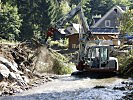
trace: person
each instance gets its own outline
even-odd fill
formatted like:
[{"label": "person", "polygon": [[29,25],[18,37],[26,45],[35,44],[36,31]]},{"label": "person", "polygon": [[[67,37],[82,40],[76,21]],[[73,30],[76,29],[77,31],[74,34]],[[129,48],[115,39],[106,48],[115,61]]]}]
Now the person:
[{"label": "person", "polygon": [[92,67],[97,68],[99,68],[99,58],[97,57],[96,56],[93,60]]}]

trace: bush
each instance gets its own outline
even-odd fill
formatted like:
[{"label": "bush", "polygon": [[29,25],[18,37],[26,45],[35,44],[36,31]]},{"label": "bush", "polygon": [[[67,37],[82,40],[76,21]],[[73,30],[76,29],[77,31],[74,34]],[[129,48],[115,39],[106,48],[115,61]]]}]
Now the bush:
[{"label": "bush", "polygon": [[59,74],[60,75],[64,74],[68,74],[72,73],[72,69],[66,64],[62,62],[62,61],[58,59],[54,59],[53,65],[54,64],[53,66],[53,70],[55,74]]},{"label": "bush", "polygon": [[129,57],[128,57],[123,63],[121,71],[122,74],[128,76],[133,77],[133,56]]},{"label": "bush", "polygon": [[56,41],[51,41],[50,39],[48,40],[49,42],[50,47],[55,47],[63,49],[68,48],[68,39],[62,40],[63,39]]},{"label": "bush", "polygon": [[126,76],[133,77],[133,55],[132,51],[131,51],[129,56],[125,57],[125,56],[118,57],[119,62],[120,72],[121,74]]},{"label": "bush", "polygon": [[60,74],[60,75],[64,74],[68,74],[72,73],[72,68],[70,68],[68,63],[66,63],[70,60],[59,53],[52,50],[51,51],[51,55],[53,59],[53,72],[56,74]]},{"label": "bush", "polygon": [[54,51],[51,49],[48,50],[46,47],[40,47],[37,52],[37,54],[35,62],[35,67],[33,69],[38,72],[41,73],[52,73],[61,75],[64,74],[68,74],[72,73],[72,68],[70,68],[68,62],[67,64],[68,60],[68,59],[59,53],[55,51]]}]

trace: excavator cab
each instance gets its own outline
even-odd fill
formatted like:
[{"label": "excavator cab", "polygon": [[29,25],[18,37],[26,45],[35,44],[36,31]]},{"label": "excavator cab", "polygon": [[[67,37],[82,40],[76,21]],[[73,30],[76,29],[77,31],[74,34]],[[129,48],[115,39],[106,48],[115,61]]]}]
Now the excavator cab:
[{"label": "excavator cab", "polygon": [[77,66],[77,69],[80,70],[91,71],[89,70],[94,71],[118,71],[118,63],[117,59],[113,57],[109,57],[110,46],[101,46],[97,45],[99,46],[91,46],[87,48],[85,54],[84,52],[84,57],[82,57],[82,60],[80,60]]},{"label": "excavator cab", "polygon": [[109,50],[108,46],[91,46],[93,47],[89,47],[87,50],[86,56],[87,60],[86,58],[86,63],[92,68],[96,68],[105,67],[105,65],[107,62],[109,58],[109,52],[108,54]]}]

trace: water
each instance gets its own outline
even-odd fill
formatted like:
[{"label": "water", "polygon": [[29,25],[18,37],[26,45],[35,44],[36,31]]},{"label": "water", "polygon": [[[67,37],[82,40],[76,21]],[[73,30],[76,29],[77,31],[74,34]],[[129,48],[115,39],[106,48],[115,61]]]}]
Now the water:
[{"label": "water", "polygon": [[[86,77],[78,78],[80,77],[75,77],[68,75],[62,75],[64,76],[59,76],[59,79],[57,79],[51,82],[46,83],[43,85],[41,85],[30,90],[23,92],[25,93],[15,95],[15,96],[8,97],[4,97],[0,98],[0,100],[117,100],[121,99],[121,97],[125,95],[124,93],[128,91],[114,90],[113,87],[116,86],[122,86],[121,82],[123,81],[127,81],[129,80],[120,78],[116,77],[104,78],[99,79]],[[106,88],[93,88],[97,86],[103,86]]]}]

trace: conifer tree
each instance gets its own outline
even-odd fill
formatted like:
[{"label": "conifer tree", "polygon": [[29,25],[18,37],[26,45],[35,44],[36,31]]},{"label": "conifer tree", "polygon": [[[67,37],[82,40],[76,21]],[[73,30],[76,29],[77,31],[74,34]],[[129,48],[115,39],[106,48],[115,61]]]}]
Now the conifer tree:
[{"label": "conifer tree", "polygon": [[0,14],[0,37],[1,37],[8,40],[14,40],[18,38],[16,37],[19,37],[20,28],[22,20],[20,19],[20,15],[18,13],[18,8],[15,6],[10,5],[8,2],[7,2],[0,4],[1,5]]}]

